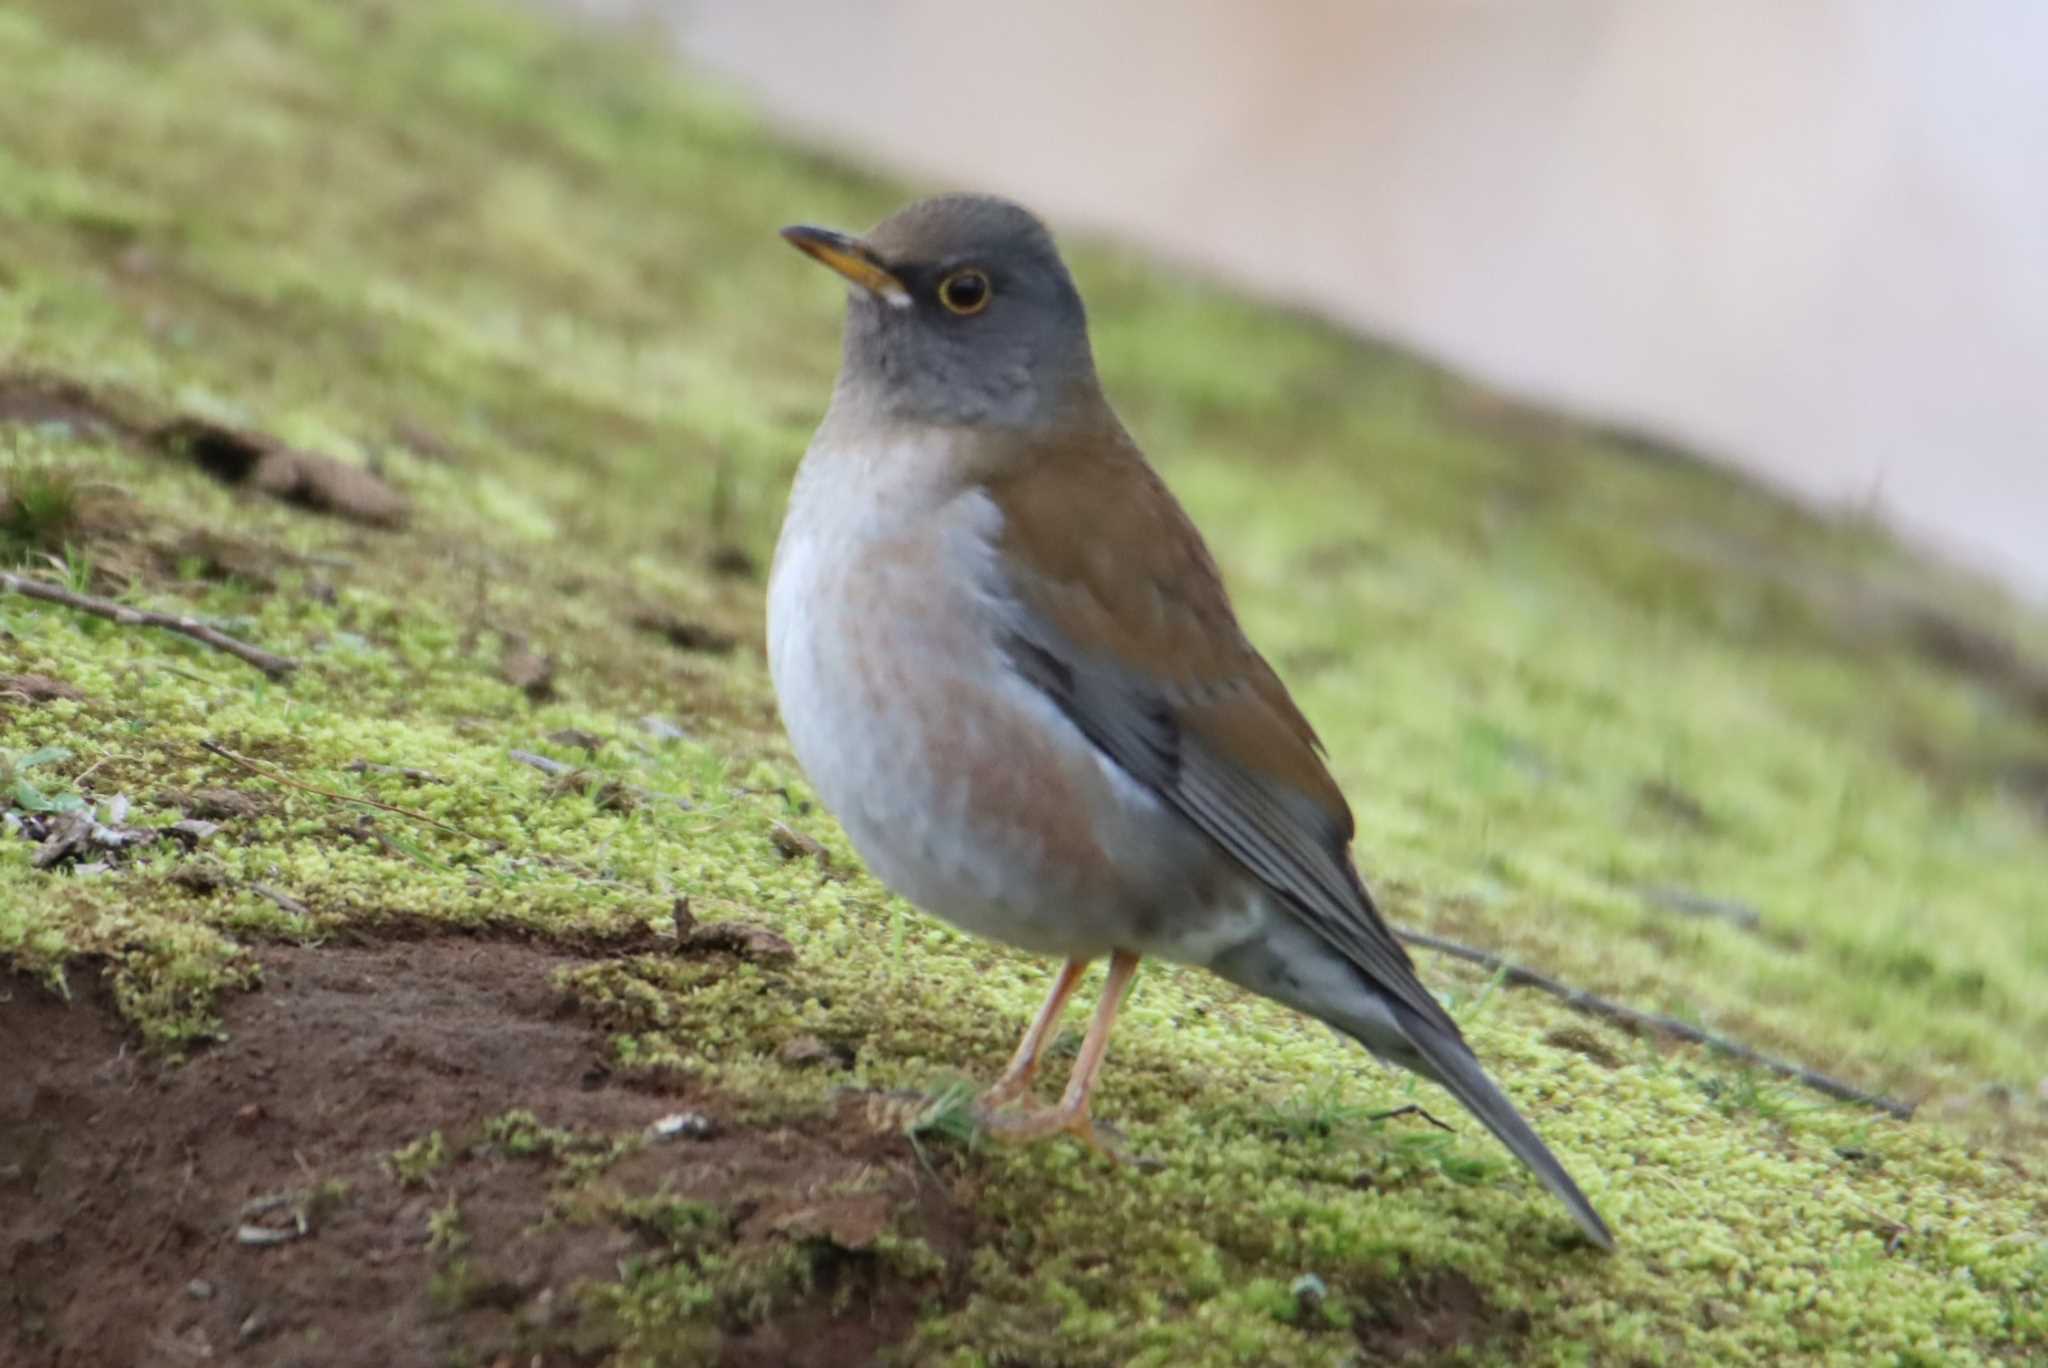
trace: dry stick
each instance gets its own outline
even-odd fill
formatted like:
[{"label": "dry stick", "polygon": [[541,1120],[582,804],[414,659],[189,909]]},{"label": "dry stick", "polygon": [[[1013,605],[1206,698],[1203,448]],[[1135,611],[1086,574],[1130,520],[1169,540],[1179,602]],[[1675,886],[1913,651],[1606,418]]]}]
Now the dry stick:
[{"label": "dry stick", "polygon": [[1499,974],[1511,985],[1532,987],[1559,998],[1574,1009],[1634,1028],[1658,1033],[1702,1045],[1794,1081],[1830,1097],[1880,1110],[1904,1121],[1913,1118],[1915,1105],[1869,1092],[1825,1074],[1763,1054],[1750,1047],[1706,1031],[1674,1017],[1641,1011],[1597,996],[1482,950],[1425,933],[1396,927],[1396,934],[1407,942],[1477,964]]},{"label": "dry stick", "polygon": [[79,594],[47,582],[12,573],[0,572],[0,589],[67,606],[125,626],[152,626],[172,631],[239,658],[275,679],[283,679],[299,667],[298,661],[261,650],[226,635],[190,617],[137,609],[105,599]]},{"label": "dry stick", "polygon": [[398,776],[413,782],[446,785],[448,780],[419,769],[371,762],[365,759],[357,759],[346,767],[350,773],[368,773]]},{"label": "dry stick", "polygon": [[278,889],[266,884],[253,882],[243,885],[249,890],[267,899],[288,915],[303,917],[311,916],[310,910],[305,903]]},{"label": "dry stick", "polygon": [[537,769],[553,778],[562,778],[578,772],[577,767],[535,753],[511,748],[508,752],[509,757],[517,762]]}]

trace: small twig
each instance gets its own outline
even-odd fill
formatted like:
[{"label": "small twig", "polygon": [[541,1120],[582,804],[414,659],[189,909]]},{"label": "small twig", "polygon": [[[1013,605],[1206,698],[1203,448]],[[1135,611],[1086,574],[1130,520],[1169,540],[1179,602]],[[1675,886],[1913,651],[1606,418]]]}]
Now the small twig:
[{"label": "small twig", "polygon": [[416,811],[370,798],[340,793],[309,784],[273,767],[240,755],[210,740],[200,740],[200,748],[274,781],[336,801],[361,805],[392,813],[485,845],[494,850],[503,850],[502,844]]},{"label": "small twig", "polygon": [[528,751],[512,748],[508,753],[510,758],[517,762],[537,769],[553,778],[562,778],[577,772],[577,767]]},{"label": "small twig", "polygon": [[1376,1123],[1411,1115],[1417,1115],[1434,1127],[1447,1132],[1455,1133],[1454,1129],[1418,1104],[1407,1104],[1393,1109],[1371,1114],[1366,1117],[1367,1121]]},{"label": "small twig", "polygon": [[282,911],[289,915],[300,917],[307,917],[311,915],[310,910],[303,902],[280,890],[264,883],[250,883],[245,885],[248,890],[265,898],[273,903]]},{"label": "small twig", "polygon": [[445,784],[449,781],[426,771],[415,768],[377,763],[358,758],[345,768],[352,773],[371,773],[401,777],[411,782],[431,784]]},{"label": "small twig", "polygon": [[1764,1054],[1748,1046],[1667,1015],[1641,1011],[1579,989],[1485,951],[1425,933],[1397,927],[1394,932],[1408,943],[1470,962],[1502,975],[1507,984],[1535,988],[1558,998],[1576,1010],[1628,1026],[1698,1044],[1799,1083],[1826,1096],[1882,1111],[1902,1120],[1912,1119],[1916,1105],[1872,1093],[1823,1073]]},{"label": "small twig", "polygon": [[73,608],[125,626],[152,626],[175,632],[237,657],[275,679],[285,678],[299,667],[298,661],[261,650],[226,635],[192,617],[138,609],[104,599],[77,593],[47,582],[12,573],[0,572],[0,589]]},{"label": "small twig", "polygon": [[94,773],[115,757],[110,753],[100,757],[70,781],[73,788],[85,792],[85,781]]}]

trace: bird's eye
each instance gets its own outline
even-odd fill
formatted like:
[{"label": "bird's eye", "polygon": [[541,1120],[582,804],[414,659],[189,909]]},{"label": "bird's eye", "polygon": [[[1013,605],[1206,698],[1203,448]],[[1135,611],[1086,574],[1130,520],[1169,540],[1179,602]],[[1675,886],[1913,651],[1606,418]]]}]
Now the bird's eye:
[{"label": "bird's eye", "polygon": [[986,307],[992,295],[992,288],[986,274],[976,269],[965,269],[947,276],[938,286],[938,299],[949,311],[962,316],[970,316],[978,313]]}]

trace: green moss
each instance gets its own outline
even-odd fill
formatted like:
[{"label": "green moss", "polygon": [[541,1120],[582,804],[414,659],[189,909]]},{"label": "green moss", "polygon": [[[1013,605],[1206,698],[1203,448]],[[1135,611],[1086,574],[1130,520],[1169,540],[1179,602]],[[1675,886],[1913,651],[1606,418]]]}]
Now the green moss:
[{"label": "green moss", "polygon": [[391,1170],[401,1183],[409,1187],[431,1185],[435,1174],[449,1165],[450,1156],[441,1131],[436,1129],[393,1152],[389,1158]]},{"label": "green moss", "polygon": [[575,1138],[570,1131],[543,1126],[531,1111],[515,1110],[487,1120],[483,1127],[483,1143],[494,1151],[513,1158],[550,1157],[560,1154],[573,1145]]},{"label": "green moss", "polygon": [[[780,857],[769,827],[790,821],[856,872],[844,835],[816,811],[777,731],[759,646],[760,580],[786,484],[836,365],[838,296],[774,240],[784,221],[871,222],[909,193],[781,145],[701,83],[499,6],[203,0],[135,15],[113,0],[35,0],[0,11],[8,136],[0,141],[0,375],[72,379],[121,421],[0,420],[0,484],[93,491],[93,516],[31,520],[76,587],[205,617],[302,664],[287,684],[182,638],[0,596],[0,674],[56,676],[84,698],[0,704],[8,756],[63,750],[25,773],[43,798],[131,799],[131,823],[170,823],[194,791],[233,787],[252,803],[194,850],[152,844],[95,876],[32,868],[30,843],[0,835],[0,960],[58,985],[99,974],[147,1044],[175,1054],[215,1032],[222,995],[255,988],[262,944],[483,929],[632,949],[562,975],[630,1068],[679,1071],[733,1099],[732,1124],[802,1121],[848,1085],[932,1099],[877,1126],[914,1137],[979,1234],[955,1298],[927,1308],[907,1358],[1125,1363],[1332,1363],[1463,1278],[1482,1311],[1445,1352],[1528,1362],[2028,1358],[2048,1344],[2040,1059],[2048,1057],[2048,837],[2021,777],[2048,764],[2039,721],[1991,657],[1928,648],[1929,614],[2043,658],[2048,623],[1892,545],[1870,526],[1795,513],[1721,474],[1513,406],[1412,359],[1165,274],[1133,254],[1082,242],[1074,254],[1111,390],[1213,542],[1250,628],[1297,690],[1359,812],[1360,856],[1394,919],[1495,948],[1575,983],[1929,1103],[1912,1125],[1872,1119],[1688,1051],[1669,1054],[1426,955],[1421,967],[1623,1236],[1614,1260],[1571,1247],[1541,1192],[1470,1127],[1373,1116],[1415,1101],[1454,1120],[1440,1094],[1374,1069],[1318,1029],[1194,974],[1149,967],[1121,1022],[1098,1107],[1153,1164],[1113,1168],[1072,1146],[966,1145],[957,1079],[993,1076],[1044,988],[1044,967],[929,922],[859,875]],[[724,1326],[820,1295],[813,1247],[730,1248],[678,1206],[663,1251],[592,1291],[628,1361],[709,1350]],[[383,473],[414,505],[405,532],[375,532],[247,495],[119,436],[178,413],[236,423]],[[642,953],[685,893],[700,917],[764,922],[797,947],[793,966]],[[514,1113],[480,1141],[591,1183],[628,1140],[578,1140]],[[731,654],[683,651],[633,624],[647,607],[738,637]],[[553,696],[537,702],[499,671],[510,641],[554,659]],[[1755,928],[1673,914],[1658,888],[1754,908]],[[780,1047],[803,1034],[852,1049],[848,1072],[786,1065]],[[598,782],[564,785],[509,757],[518,748],[589,768]],[[900,1221],[886,1239],[913,1281],[939,1257]],[[206,531],[262,551],[224,571],[189,539]],[[442,1272],[451,1309],[479,1295],[453,1252]],[[1329,1291],[1312,1316],[1293,1289],[1309,1274]]]},{"label": "green moss", "polygon": [[689,1252],[702,1246],[709,1239],[722,1235],[725,1222],[717,1208],[706,1202],[664,1197],[621,1198],[610,1205],[608,1214],[614,1219],[640,1232],[674,1252]]}]

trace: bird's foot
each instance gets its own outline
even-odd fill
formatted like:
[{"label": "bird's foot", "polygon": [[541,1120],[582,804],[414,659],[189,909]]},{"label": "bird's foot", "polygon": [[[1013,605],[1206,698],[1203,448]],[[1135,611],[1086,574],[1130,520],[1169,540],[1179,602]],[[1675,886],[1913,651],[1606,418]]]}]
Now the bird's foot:
[{"label": "bird's foot", "polygon": [[998,1110],[986,1105],[986,1096],[976,1115],[982,1131],[993,1139],[1009,1142],[1027,1142],[1066,1133],[1112,1161],[1121,1162],[1129,1158],[1122,1134],[1112,1125],[1095,1123],[1082,1108],[1057,1107],[1025,1110]]},{"label": "bird's foot", "polygon": [[1013,1069],[1002,1076],[977,1099],[977,1114],[985,1120],[1016,1099],[1029,1091],[1036,1069]]}]

